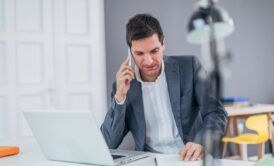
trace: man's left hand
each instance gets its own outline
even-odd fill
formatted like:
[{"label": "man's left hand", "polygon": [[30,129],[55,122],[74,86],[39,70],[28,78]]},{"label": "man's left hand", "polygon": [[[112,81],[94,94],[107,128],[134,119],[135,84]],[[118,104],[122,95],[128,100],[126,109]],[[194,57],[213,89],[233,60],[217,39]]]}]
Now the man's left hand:
[{"label": "man's left hand", "polygon": [[188,142],[185,146],[180,152],[180,159],[183,160],[189,161],[190,159],[190,161],[201,160],[203,157],[204,149],[202,145],[191,142]]}]

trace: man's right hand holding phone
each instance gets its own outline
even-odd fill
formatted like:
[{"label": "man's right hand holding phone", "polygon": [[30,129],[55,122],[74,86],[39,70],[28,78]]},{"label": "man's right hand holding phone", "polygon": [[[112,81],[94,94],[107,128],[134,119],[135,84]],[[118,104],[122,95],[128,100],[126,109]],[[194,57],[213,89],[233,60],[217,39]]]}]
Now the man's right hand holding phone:
[{"label": "man's right hand holding phone", "polygon": [[115,96],[114,96],[117,103],[123,103],[125,101],[127,93],[130,87],[130,83],[134,77],[134,71],[132,67],[128,65],[131,57],[129,55],[126,60],[122,63],[117,73],[116,74],[116,88],[117,88]]}]

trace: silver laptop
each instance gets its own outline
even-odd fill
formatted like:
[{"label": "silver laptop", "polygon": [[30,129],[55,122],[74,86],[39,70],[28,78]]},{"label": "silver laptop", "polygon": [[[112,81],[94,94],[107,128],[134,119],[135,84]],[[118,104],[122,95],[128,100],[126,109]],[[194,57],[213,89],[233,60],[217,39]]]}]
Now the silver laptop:
[{"label": "silver laptop", "polygon": [[27,110],[23,112],[25,117],[44,155],[51,160],[71,162],[91,164],[102,165],[121,165],[134,162],[138,160],[147,160],[149,157],[154,159],[152,155],[144,152],[117,150],[109,150],[97,123],[91,111],[77,110]]}]

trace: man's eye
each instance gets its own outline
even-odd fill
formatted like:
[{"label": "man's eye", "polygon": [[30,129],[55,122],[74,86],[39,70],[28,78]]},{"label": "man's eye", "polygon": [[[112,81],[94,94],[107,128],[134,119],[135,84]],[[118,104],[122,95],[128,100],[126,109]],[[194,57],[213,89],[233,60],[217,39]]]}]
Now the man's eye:
[{"label": "man's eye", "polygon": [[142,53],[136,53],[136,55],[141,56],[144,54]]},{"label": "man's eye", "polygon": [[154,50],[150,53],[155,54],[159,51],[158,50]]}]

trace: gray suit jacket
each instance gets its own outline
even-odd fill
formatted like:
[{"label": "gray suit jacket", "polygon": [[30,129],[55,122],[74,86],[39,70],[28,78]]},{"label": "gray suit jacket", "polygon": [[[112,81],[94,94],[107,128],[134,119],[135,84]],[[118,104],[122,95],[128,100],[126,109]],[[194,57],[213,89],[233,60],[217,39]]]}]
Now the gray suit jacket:
[{"label": "gray suit jacket", "polygon": [[[226,125],[227,119],[227,115],[220,102],[212,98],[210,94],[206,94],[207,109],[204,109],[203,100],[203,91],[204,85],[202,81],[198,76],[201,66],[198,60],[193,56],[177,56],[179,57],[164,56],[165,71],[172,110],[179,133],[184,143],[191,141],[201,144],[202,139],[201,137],[201,133],[206,130],[213,130],[223,135]],[[118,147],[127,133],[131,130],[135,143],[135,149],[141,151],[145,151],[145,142],[146,126],[145,122],[143,101],[142,96],[141,83],[135,79],[131,81],[131,86],[127,94],[126,102],[122,105],[117,105],[113,97],[116,91],[116,83],[113,84],[112,101],[101,128],[101,130],[109,148],[114,149]]]}]

